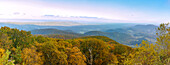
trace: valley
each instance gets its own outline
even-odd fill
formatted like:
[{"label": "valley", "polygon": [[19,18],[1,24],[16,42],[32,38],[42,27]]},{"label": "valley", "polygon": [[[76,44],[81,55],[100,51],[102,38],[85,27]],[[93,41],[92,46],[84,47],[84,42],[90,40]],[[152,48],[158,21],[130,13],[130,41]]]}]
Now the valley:
[{"label": "valley", "polygon": [[[134,24],[116,23],[110,24],[86,25],[69,26],[45,26],[26,24],[28,25],[23,24],[17,25],[19,24],[5,23],[0,23],[0,26],[7,26],[12,28],[16,28],[20,30],[32,31],[32,34],[37,35],[35,34],[44,35],[49,37],[58,38],[71,39],[79,37],[90,36],[105,36],[117,41],[118,42],[122,44],[129,45],[133,46],[134,45],[139,44],[143,41],[141,40],[146,40],[152,43],[155,43],[156,39],[156,34],[155,36],[157,26],[149,24],[147,25],[143,24],[137,25],[139,24]],[[61,36],[63,37],[58,37]]]}]

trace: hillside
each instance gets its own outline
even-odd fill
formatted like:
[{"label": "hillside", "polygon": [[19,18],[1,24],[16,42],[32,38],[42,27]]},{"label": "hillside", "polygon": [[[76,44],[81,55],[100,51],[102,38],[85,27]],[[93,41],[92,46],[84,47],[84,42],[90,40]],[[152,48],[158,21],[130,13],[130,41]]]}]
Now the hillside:
[{"label": "hillside", "polygon": [[149,24],[150,25],[143,25],[125,24],[118,23],[112,24],[95,25],[88,25],[72,26],[47,26],[31,25],[20,25],[5,23],[0,23],[0,26],[7,26],[12,28],[16,28],[20,30],[32,31],[32,34],[44,34],[48,37],[57,38],[66,39],[70,39],[85,36],[105,36],[117,41],[120,43],[130,45],[140,44],[142,40],[148,40],[150,42],[154,43],[156,40],[156,34],[155,36],[156,30],[154,29],[158,27],[157,26]]},{"label": "hillside", "polygon": [[84,38],[84,36],[90,36],[94,37],[101,36],[103,38],[102,36],[105,36],[111,38],[113,40],[115,40],[119,42],[120,43],[125,44],[129,44],[130,40],[131,40],[135,39],[131,36],[127,34],[123,33],[113,32],[114,33],[109,33],[98,31],[91,31],[84,34],[80,34],[71,32],[63,31],[64,30],[50,29],[35,29],[37,30],[32,30],[31,33],[34,34],[40,34],[44,36],[52,38],[67,39],[71,39],[80,37]]},{"label": "hillside", "polygon": [[[156,39],[156,34],[155,36],[156,31],[157,30],[155,30],[157,26],[151,25],[138,25],[134,26],[125,28],[121,28],[111,29],[104,31],[89,31],[83,34],[75,33],[73,33],[75,32],[71,30],[73,29],[68,30],[64,30],[52,29],[38,29],[30,31],[33,33],[31,34],[42,34],[47,37],[55,38],[64,39],[70,39],[86,36],[105,36],[110,38],[122,44],[130,45],[134,45],[139,44],[143,41],[141,40],[146,40],[152,43],[154,43]],[[80,26],[79,28],[81,28]],[[77,30],[79,30],[78,28]]]},{"label": "hillside", "polygon": [[125,28],[109,29],[105,31],[90,31],[85,33],[84,35],[89,36],[105,36],[117,41],[118,42],[123,44],[132,45],[139,44],[143,41],[141,40],[146,40],[152,43],[155,43],[156,39],[156,34],[155,36],[156,32],[156,28],[159,27],[154,25],[148,24],[150,25],[137,25],[130,27]]},{"label": "hillside", "polygon": [[155,34],[156,32],[156,28],[159,27],[154,25],[148,24],[150,25],[136,25],[131,27],[125,28],[124,28],[110,29],[103,32],[118,32],[131,34],[142,33],[151,34]]},{"label": "hillside", "polygon": [[86,36],[84,37],[80,37],[80,39],[83,39],[94,38],[102,40],[106,42],[108,42],[112,44],[112,43],[115,44],[120,44],[117,42],[116,41],[104,36]]},{"label": "hillside", "polygon": [[[22,30],[20,31],[17,29],[12,29],[8,27],[1,27],[0,30],[0,44],[1,42],[0,49],[1,54],[0,59],[3,61],[0,61],[0,64],[6,64],[13,65],[26,64],[37,65],[35,64],[44,65],[50,65],[48,64],[57,65],[55,64],[64,65],[70,65],[74,64],[79,65],[89,65],[89,63],[85,61],[87,60],[85,59],[89,59],[90,55],[89,54],[89,48],[93,54],[95,60],[93,61],[99,61],[101,62],[93,62],[93,64],[101,65],[102,64],[116,63],[117,62],[122,60],[118,57],[124,53],[128,53],[133,50],[132,49],[132,48],[125,45],[120,44],[117,42],[106,37],[102,36],[82,37],[83,38],[67,39],[69,40],[52,38],[41,36],[42,35],[34,36],[30,33],[32,32]],[[50,29],[45,29],[41,30],[41,29],[36,31],[41,32],[43,33],[40,34],[45,34],[51,32],[54,33],[58,32],[58,34],[66,34],[69,32],[60,31],[62,30]],[[43,31],[45,30],[50,32],[44,32]],[[22,59],[23,60],[18,60],[18,59]],[[9,59],[11,60],[13,61],[9,61]],[[101,59],[104,61],[100,61]],[[113,60],[116,59],[118,60]],[[118,62],[121,63],[123,62]]]},{"label": "hillside", "polygon": [[65,34],[76,34],[78,33],[68,32],[62,30],[54,29],[36,29],[31,31],[33,35],[34,34],[62,34],[60,35]]},{"label": "hillside", "polygon": [[[48,64],[57,65],[55,64],[64,65],[73,65],[71,64],[80,65],[89,65],[91,64],[96,65],[100,65],[105,64],[103,65],[114,64],[118,64],[122,65],[125,64],[129,65],[133,65],[134,64],[128,62],[139,62],[135,60],[141,60],[147,62],[148,65],[159,62],[162,65],[169,63],[169,62],[165,61],[169,59],[168,52],[169,54],[169,29],[168,24],[161,24],[158,30],[158,35],[160,35],[161,36],[157,38],[157,44],[153,44],[146,41],[142,41],[140,45],[135,45],[138,47],[134,48],[130,47],[126,45],[121,44],[115,40],[113,40],[107,37],[103,36],[88,36],[71,39],[59,39],[48,37],[47,37],[40,35],[35,36],[30,33],[32,32],[28,31],[20,30],[16,29],[12,29],[8,27],[1,27],[0,30],[0,53],[1,51],[0,60],[1,58],[0,64],[2,65],[11,64],[13,65],[26,64],[37,65],[35,64],[44,65],[50,65]],[[38,30],[37,29],[38,33],[45,34],[49,33],[68,34],[74,34],[71,32],[67,32],[59,30],[53,29],[45,29],[41,30],[42,29]],[[109,33],[94,31],[93,31],[86,34],[93,35],[96,33],[96,35],[101,34],[105,35]],[[109,34],[112,35],[110,34],[115,34],[112,36],[117,36],[118,39],[122,39],[124,38],[120,35],[124,35],[121,33],[114,32]],[[85,62],[88,60],[92,60],[93,58],[95,62]],[[139,37],[140,41],[144,39]],[[164,59],[160,58],[162,55]],[[164,34],[161,33],[164,32]],[[129,37],[131,36],[126,36]],[[138,42],[133,42],[136,43]],[[157,52],[160,51],[162,52]],[[18,60],[21,59],[23,60]],[[164,61],[166,62],[161,62]],[[147,63],[142,63],[145,64]]]},{"label": "hillside", "polygon": [[137,43],[138,41],[141,42],[141,40],[148,40],[150,42],[155,43],[156,39],[156,28],[159,27],[154,25],[148,24],[150,25],[138,25],[127,28],[122,28],[114,29],[110,29],[103,32],[105,32],[109,33],[116,32],[128,34],[132,36],[132,37],[136,39],[135,41],[129,43],[134,44],[136,43],[139,44]]},{"label": "hillside", "polygon": [[37,30],[32,30],[31,33],[35,35],[42,35],[46,37],[54,38],[63,39],[71,39],[83,36],[82,34],[75,33],[69,30],[70,31],[66,30],[66,31],[55,29],[35,29]]},{"label": "hillside", "polygon": [[124,44],[130,44],[128,43],[132,40],[134,40],[134,38],[128,34],[124,33],[115,32],[111,33],[104,32],[98,31],[89,31],[91,32],[87,32],[83,35],[88,36],[105,36],[117,41],[118,42]]}]

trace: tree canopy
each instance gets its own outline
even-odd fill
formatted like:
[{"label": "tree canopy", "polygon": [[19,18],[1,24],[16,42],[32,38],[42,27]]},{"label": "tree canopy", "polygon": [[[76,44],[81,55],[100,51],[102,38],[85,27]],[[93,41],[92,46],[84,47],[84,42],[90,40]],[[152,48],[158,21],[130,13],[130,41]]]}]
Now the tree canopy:
[{"label": "tree canopy", "polygon": [[170,63],[170,30],[169,23],[165,24],[160,24],[160,27],[157,28],[157,40],[155,44],[144,41],[140,43],[142,44],[137,44],[135,48],[132,48],[128,46],[119,43],[109,38],[102,36],[90,36],[71,39],[58,39],[54,37],[50,38],[46,36],[40,35],[32,35],[31,32],[22,30],[14,29],[12,29],[8,27],[1,27],[0,30],[0,64],[3,65],[13,65],[17,64],[24,65],[134,65],[138,64],[147,65],[153,65],[158,64],[162,65],[165,64],[169,65]]}]

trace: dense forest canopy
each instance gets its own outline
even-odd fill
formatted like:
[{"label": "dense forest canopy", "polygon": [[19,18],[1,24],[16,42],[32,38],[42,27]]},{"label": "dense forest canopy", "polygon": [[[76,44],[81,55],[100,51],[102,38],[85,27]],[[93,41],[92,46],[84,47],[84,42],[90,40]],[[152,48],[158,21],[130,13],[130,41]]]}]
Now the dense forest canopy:
[{"label": "dense forest canopy", "polygon": [[165,64],[169,65],[170,63],[170,29],[169,24],[161,24],[157,29],[157,39],[156,44],[153,44],[146,41],[144,41],[140,44],[135,46],[137,47],[136,48],[132,48],[128,46],[119,43],[107,37],[101,36],[90,36],[71,39],[56,39],[55,37],[51,38],[40,35],[32,35],[31,32],[22,30],[14,29],[5,26],[0,28],[0,64],[3,65],[13,65],[17,64],[26,65],[111,65],[118,65],[116,64],[123,65],[137,65],[135,64],[144,65],[154,65],[156,64],[161,65]]}]

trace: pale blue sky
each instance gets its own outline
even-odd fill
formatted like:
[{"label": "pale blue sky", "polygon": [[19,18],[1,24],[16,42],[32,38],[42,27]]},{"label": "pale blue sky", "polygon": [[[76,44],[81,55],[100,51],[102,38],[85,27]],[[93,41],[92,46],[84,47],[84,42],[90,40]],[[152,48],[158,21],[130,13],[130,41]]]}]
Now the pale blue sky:
[{"label": "pale blue sky", "polygon": [[45,18],[41,16],[46,15],[57,15],[65,17],[76,16],[81,16],[96,17],[108,19],[119,20],[135,21],[149,22],[153,22],[151,23],[158,22],[156,23],[165,22],[169,22],[170,20],[170,1],[168,0],[0,0],[0,18],[11,19],[56,19],[54,18]]}]

